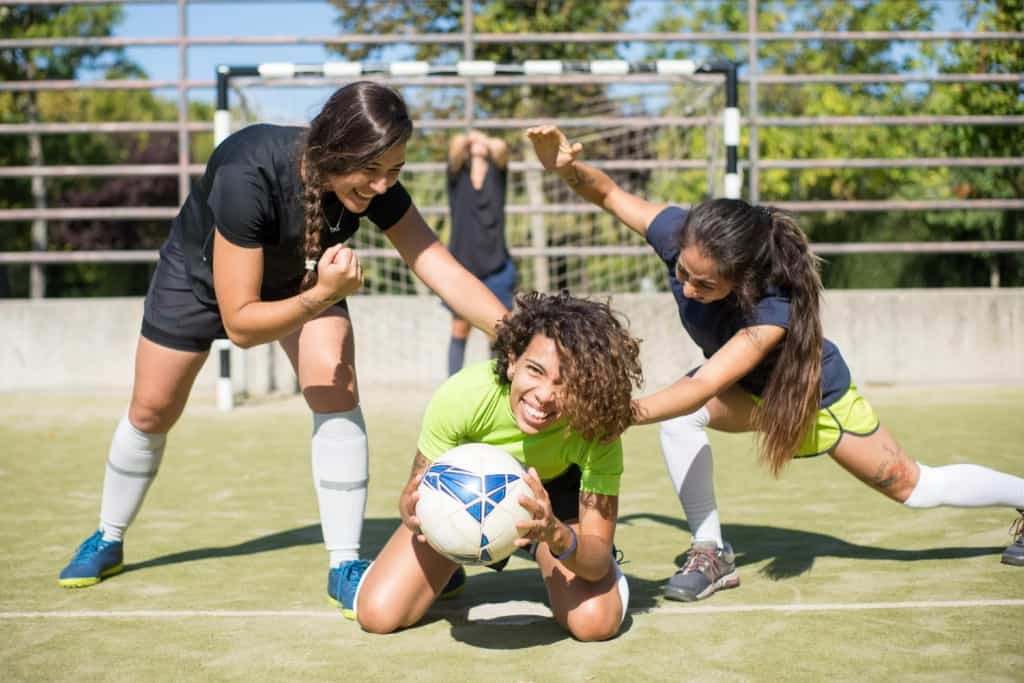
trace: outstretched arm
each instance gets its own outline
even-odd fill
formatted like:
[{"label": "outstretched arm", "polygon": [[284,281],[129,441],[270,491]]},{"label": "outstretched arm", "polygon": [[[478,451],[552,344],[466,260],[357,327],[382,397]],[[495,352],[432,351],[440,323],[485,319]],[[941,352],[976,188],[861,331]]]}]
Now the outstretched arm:
[{"label": "outstretched arm", "polygon": [[650,424],[696,411],[713,397],[718,395],[748,373],[761,362],[771,349],[781,342],[787,332],[784,328],[772,325],[758,325],[741,329],[706,362],[692,377],[684,376],[668,387],[633,402],[634,424]]},{"label": "outstretched arm", "polygon": [[555,126],[539,126],[527,129],[527,136],[533,145],[539,161],[546,170],[554,171],[581,197],[607,211],[632,230],[645,238],[649,225],[656,215],[668,205],[650,202],[619,187],[607,174],[578,160],[583,146],[579,143],[570,144],[562,131]]},{"label": "outstretched arm", "polygon": [[489,289],[460,264],[440,242],[424,221],[416,206],[412,205],[401,219],[385,232],[388,238],[417,277],[444,300],[456,313],[493,339],[496,325],[506,315],[507,310]]}]

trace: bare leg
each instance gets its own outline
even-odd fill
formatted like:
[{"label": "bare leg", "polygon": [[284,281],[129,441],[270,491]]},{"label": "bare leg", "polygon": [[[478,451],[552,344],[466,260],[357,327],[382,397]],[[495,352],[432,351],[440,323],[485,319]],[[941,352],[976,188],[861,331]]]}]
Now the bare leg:
[{"label": "bare leg", "polygon": [[402,525],[393,534],[365,575],[358,594],[357,618],[362,628],[372,633],[388,633],[411,626],[419,621],[437,598],[443,588],[458,566],[432,549],[428,544],[417,542],[408,528]]},{"label": "bare leg", "polygon": [[361,535],[367,497],[368,471],[368,445],[364,421],[360,407],[355,365],[355,348],[351,322],[345,310],[334,307],[282,340],[281,344],[295,368],[304,397],[313,414],[312,467],[329,567],[334,567],[359,558]]},{"label": "bare leg", "polygon": [[[624,615],[628,605],[624,604],[618,585],[618,577],[613,558],[609,555],[609,571],[601,580],[593,582],[579,578],[551,555],[546,546],[542,546],[537,553],[537,558],[546,586],[551,607],[555,620],[577,639],[583,641],[597,641],[609,639],[617,635]],[[573,530],[579,533],[579,523],[572,523]]]}]

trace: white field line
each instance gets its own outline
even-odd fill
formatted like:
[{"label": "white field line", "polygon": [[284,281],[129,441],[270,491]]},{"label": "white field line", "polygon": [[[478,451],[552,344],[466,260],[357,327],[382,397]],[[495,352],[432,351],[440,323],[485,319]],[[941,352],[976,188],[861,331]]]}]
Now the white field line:
[{"label": "white field line", "polygon": [[[1024,599],[983,599],[959,601],[920,601],[853,603],[834,603],[714,606],[701,605],[683,606],[663,606],[649,609],[643,608],[629,609],[630,614],[670,614],[674,615],[743,613],[748,612],[823,612],[869,610],[899,610],[988,608],[997,607],[1024,607]],[[293,617],[336,618],[340,616],[337,609],[318,610],[90,610],[68,611],[0,611],[0,619],[63,619],[158,618],[217,617],[224,618]],[[465,616],[470,610],[466,608],[434,608],[429,613],[440,616]],[[508,617],[521,613],[524,604],[520,603],[505,611]],[[498,603],[492,606],[491,617],[502,612]]]}]

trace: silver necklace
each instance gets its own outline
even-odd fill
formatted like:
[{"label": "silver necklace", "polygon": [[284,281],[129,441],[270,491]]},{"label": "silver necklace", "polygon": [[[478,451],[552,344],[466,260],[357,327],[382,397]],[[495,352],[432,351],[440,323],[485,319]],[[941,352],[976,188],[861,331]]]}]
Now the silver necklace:
[{"label": "silver necklace", "polygon": [[341,205],[339,216],[336,222],[332,226],[326,215],[325,209],[321,205],[321,213],[325,223],[328,228],[330,233],[336,233],[340,231],[341,227],[341,223],[345,213],[345,209],[344,205]]}]

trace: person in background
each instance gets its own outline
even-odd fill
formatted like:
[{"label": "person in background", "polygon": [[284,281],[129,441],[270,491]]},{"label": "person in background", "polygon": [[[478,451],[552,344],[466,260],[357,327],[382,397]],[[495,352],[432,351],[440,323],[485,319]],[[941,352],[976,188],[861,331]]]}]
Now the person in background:
[{"label": "person in background", "polygon": [[[454,136],[450,142],[448,154],[447,188],[451,220],[451,234],[448,247],[452,254],[466,269],[479,278],[507,308],[511,308],[517,280],[516,268],[507,248],[505,230],[505,206],[507,187],[508,146],[503,140],[487,136],[476,130]],[[470,323],[453,310],[448,356],[448,375],[454,374],[463,366],[466,346],[470,330]]]}]

